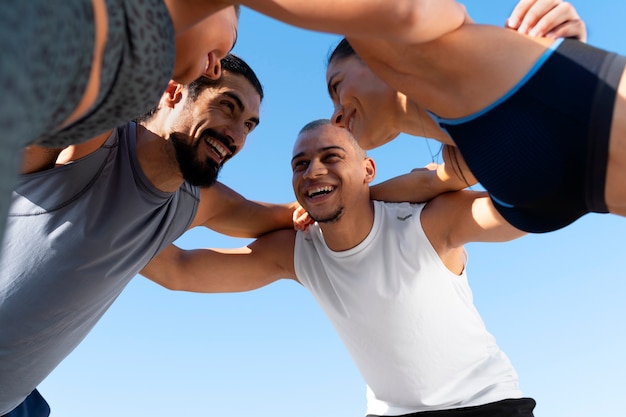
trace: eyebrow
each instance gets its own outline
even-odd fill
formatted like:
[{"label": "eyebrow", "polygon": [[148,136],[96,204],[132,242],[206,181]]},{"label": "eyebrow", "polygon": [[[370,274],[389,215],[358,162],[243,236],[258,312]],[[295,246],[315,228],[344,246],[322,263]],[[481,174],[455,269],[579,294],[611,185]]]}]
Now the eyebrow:
[{"label": "eyebrow", "polygon": [[[239,109],[242,113],[245,111],[245,107],[238,95],[230,91],[226,91],[222,93],[233,100]],[[255,117],[253,117],[249,120],[253,122],[258,126],[260,122],[259,118]]]},{"label": "eyebrow", "polygon": [[[330,150],[337,149],[346,152],[345,148],[342,147],[337,145],[333,145],[331,146],[323,147],[319,149],[318,148],[318,152],[324,152]],[[298,154],[294,155],[290,162],[292,162],[297,159],[304,156],[306,152],[299,152]]]}]

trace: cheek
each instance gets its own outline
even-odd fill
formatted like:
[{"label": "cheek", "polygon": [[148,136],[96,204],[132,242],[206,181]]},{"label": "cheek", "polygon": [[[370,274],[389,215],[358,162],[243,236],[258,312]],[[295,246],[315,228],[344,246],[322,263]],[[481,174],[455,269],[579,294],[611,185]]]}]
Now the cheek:
[{"label": "cheek", "polygon": [[204,25],[202,28],[202,33],[198,33],[195,41],[196,43],[200,42],[203,46],[205,50],[205,53],[213,52],[217,55],[218,59],[224,58],[229,52],[233,46],[234,39],[233,34],[233,24],[229,21],[220,21],[216,23]]},{"label": "cheek", "polygon": [[295,173],[292,179],[292,189],[295,197],[298,202],[302,205],[301,197],[298,190],[299,190],[299,182],[296,178],[296,177]]},{"label": "cheek", "polygon": [[176,41],[176,57],[173,78],[176,81],[183,84],[188,84],[202,74],[206,66],[206,55],[201,53],[200,49],[193,47],[194,43],[192,42],[185,42],[185,37],[178,37]]},{"label": "cheek", "polygon": [[372,88],[366,84],[356,83],[347,84],[341,93],[341,100],[342,104],[353,104],[360,110],[366,113],[366,117],[373,117],[378,111],[382,110],[383,104],[381,98],[380,91]]}]

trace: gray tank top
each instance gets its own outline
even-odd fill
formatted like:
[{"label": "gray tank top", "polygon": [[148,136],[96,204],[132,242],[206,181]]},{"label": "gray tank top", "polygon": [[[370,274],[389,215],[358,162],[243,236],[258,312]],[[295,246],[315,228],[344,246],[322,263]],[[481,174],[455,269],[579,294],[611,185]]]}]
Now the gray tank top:
[{"label": "gray tank top", "polygon": [[0,402],[0,416],[20,403],[83,339],[128,283],[156,253],[179,237],[189,226],[196,213],[199,197],[198,189],[185,183],[177,192],[168,193],[157,190],[144,175],[137,160],[135,148],[135,123],[130,123],[115,130],[99,150],[73,163],[46,171],[23,176],[13,196],[0,265]]}]

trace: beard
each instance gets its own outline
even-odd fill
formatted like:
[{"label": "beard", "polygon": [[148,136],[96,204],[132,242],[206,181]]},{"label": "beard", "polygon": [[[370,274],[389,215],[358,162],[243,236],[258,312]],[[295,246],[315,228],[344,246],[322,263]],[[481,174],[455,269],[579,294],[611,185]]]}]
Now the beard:
[{"label": "beard", "polygon": [[339,206],[335,211],[325,215],[314,215],[309,212],[311,219],[319,223],[334,223],[338,221],[342,217],[344,210],[344,206]]},{"label": "beard", "polygon": [[201,187],[211,187],[217,180],[221,165],[208,156],[205,160],[201,160],[197,157],[200,144],[205,140],[202,138],[194,143],[188,143],[185,141],[186,135],[174,132],[170,134],[170,139],[174,147],[177,162],[182,175],[185,181],[194,186]]}]

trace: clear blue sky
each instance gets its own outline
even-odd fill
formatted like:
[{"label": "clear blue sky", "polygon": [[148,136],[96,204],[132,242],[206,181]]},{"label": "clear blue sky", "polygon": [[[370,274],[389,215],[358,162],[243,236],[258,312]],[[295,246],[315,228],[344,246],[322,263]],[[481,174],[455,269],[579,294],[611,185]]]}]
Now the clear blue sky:
[{"label": "clear blue sky", "polygon": [[[363,417],[365,413],[365,387],[361,378],[327,320],[306,290],[292,282],[280,282],[252,293],[209,295],[170,292],[137,276],[89,336],[39,388],[52,405],[52,417],[173,416]],[[477,306],[487,325],[517,369],[524,393],[537,399],[536,417],[623,417],[626,338],[625,219],[606,215],[589,215],[568,228],[551,234],[530,236],[505,244],[470,244],[468,272]],[[224,169],[221,180],[251,199],[284,202],[293,200],[289,162],[293,140],[300,127],[310,120],[330,115],[331,107],[324,83],[325,56],[339,38],[292,28],[244,9],[241,18],[236,52],[254,67],[266,90],[259,128],[251,135],[245,149]],[[622,0],[572,0],[589,26],[589,43],[626,54],[626,3]],[[370,154],[377,160],[379,181],[424,165],[431,161],[428,142],[420,138],[404,137]],[[516,0],[474,0],[465,2],[475,21],[502,25]],[[233,247],[248,243],[196,229],[177,241],[183,247]]]}]

